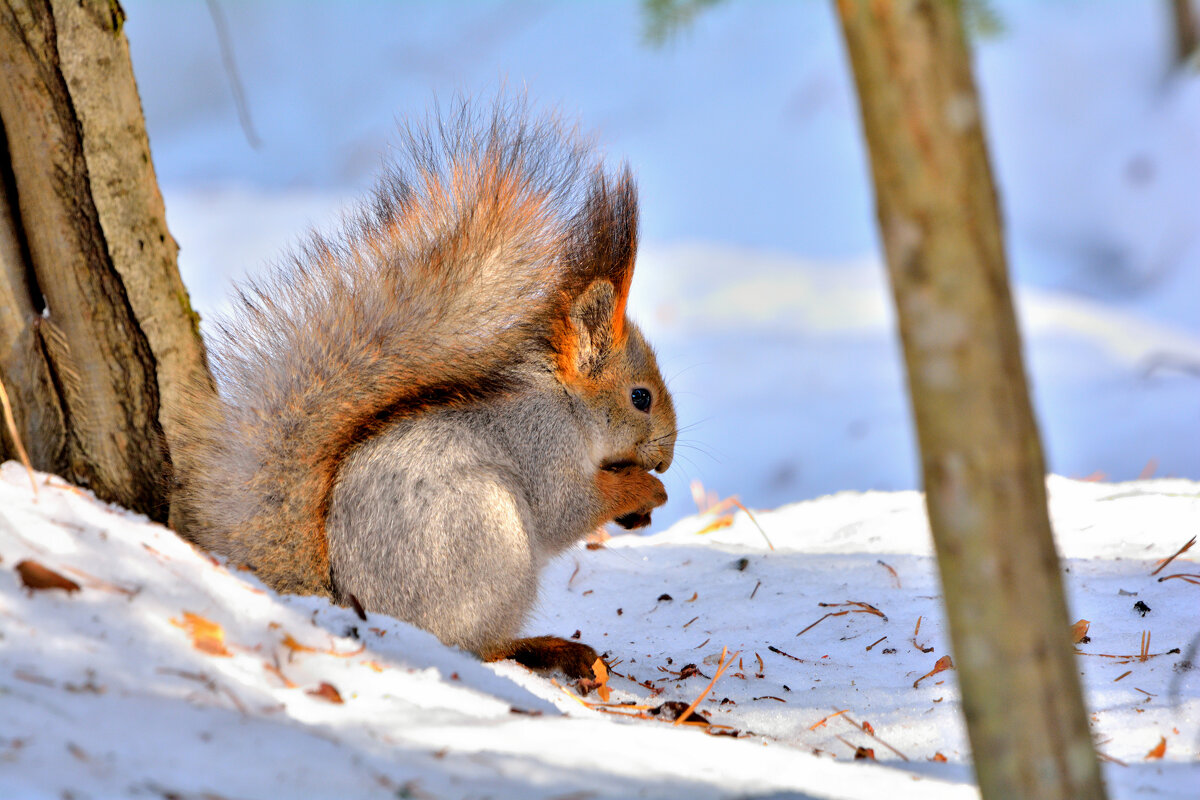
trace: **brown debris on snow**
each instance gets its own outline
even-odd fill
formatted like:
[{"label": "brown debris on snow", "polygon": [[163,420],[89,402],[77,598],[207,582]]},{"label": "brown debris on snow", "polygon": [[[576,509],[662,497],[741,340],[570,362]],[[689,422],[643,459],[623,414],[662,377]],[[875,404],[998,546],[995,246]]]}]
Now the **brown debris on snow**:
[{"label": "brown debris on snow", "polygon": [[15,568],[25,589],[31,594],[35,591],[58,589],[69,593],[78,592],[81,588],[79,584],[55,571],[50,569],[35,561],[27,559],[16,564]]},{"label": "brown debris on snow", "polygon": [[323,699],[334,704],[344,704],[344,701],[336,687],[327,682],[322,682],[314,689],[306,691],[306,694]]},{"label": "brown debris on snow", "polygon": [[919,687],[919,683],[923,680],[945,670],[952,669],[954,666],[951,658],[948,654],[938,659],[933,669],[929,672],[919,678],[914,682],[913,687],[915,689]]}]

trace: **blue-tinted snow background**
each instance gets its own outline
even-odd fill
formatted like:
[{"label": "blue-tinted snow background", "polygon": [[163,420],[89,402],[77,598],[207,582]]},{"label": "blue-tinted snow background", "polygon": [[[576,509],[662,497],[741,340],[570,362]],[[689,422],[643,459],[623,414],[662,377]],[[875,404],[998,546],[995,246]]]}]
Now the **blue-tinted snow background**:
[{"label": "blue-tinted snow background", "polygon": [[[850,77],[830,3],[726,1],[662,49],[644,43],[641,7],[635,2],[221,3],[260,149],[251,148],[240,126],[212,17],[202,2],[126,1],[127,25],[154,155],[185,280],[206,319],[220,312],[231,279],[263,267],[310,226],[330,227],[341,208],[370,186],[401,116],[424,113],[434,98],[494,94],[501,83],[582,121],[614,159],[628,159],[639,176],[643,247],[632,308],[658,347],[686,432],[667,484],[673,500],[655,519],[658,528],[691,509],[690,480],[754,506],[772,506],[839,490],[916,488],[915,456],[873,216],[871,192]],[[1123,481],[1147,472],[1200,479],[1200,75],[1174,68],[1166,2],[1036,2],[994,3],[1004,30],[975,42],[976,60],[1039,416],[1053,472]]]}]

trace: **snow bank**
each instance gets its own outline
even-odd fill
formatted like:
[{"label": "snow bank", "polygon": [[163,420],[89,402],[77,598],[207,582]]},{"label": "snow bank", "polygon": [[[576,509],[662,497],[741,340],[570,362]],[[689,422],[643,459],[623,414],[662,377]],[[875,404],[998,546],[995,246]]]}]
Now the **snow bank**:
[{"label": "snow bank", "polygon": [[[844,493],[756,515],[762,532],[745,516],[696,515],[653,537],[620,536],[599,549],[572,550],[543,575],[543,604],[529,631],[574,634],[607,652],[614,665],[612,701],[646,705],[695,700],[713,675],[722,648],[740,653],[699,709],[738,738],[587,709],[554,683],[510,663],[485,665],[404,624],[372,614],[366,622],[314,598],[278,597],[244,572],[229,570],[160,527],[41,474],[35,501],[25,471],[8,462],[0,473],[0,797],[615,797],[974,798],[953,671],[920,679],[948,649],[919,493]],[[1193,797],[1200,774],[1200,675],[1195,669],[1197,587],[1177,578],[1160,582],[1149,570],[1200,528],[1200,485],[1186,480],[1091,485],[1054,478],[1049,486],[1073,615],[1091,620],[1090,639],[1079,659],[1113,796]],[[80,585],[79,591],[24,590],[16,566],[34,560]],[[1197,572],[1184,555],[1161,574]],[[856,747],[872,748],[876,761],[852,761]],[[798,633],[829,611],[853,611]],[[1146,661],[1138,658],[1144,630],[1152,634]],[[1144,760],[1162,739],[1167,743],[1162,759]],[[1132,607],[1138,600],[1151,608],[1143,618]]]}]

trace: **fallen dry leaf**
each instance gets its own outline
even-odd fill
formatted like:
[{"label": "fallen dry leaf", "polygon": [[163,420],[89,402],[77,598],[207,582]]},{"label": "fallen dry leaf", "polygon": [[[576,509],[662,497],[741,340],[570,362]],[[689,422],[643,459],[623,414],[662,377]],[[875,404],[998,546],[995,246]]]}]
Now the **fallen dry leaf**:
[{"label": "fallen dry leaf", "polygon": [[15,567],[23,585],[31,593],[38,590],[59,589],[69,593],[80,591],[80,585],[74,581],[54,571],[35,561],[26,559],[18,563]]},{"label": "fallen dry leaf", "polygon": [[607,703],[611,695],[611,691],[607,685],[608,677],[608,671],[602,660],[598,658],[592,665],[594,678],[585,677],[581,678],[576,682],[575,687],[582,695],[586,696],[595,690],[601,698],[601,702]]},{"label": "fallen dry leaf", "polygon": [[184,610],[182,620],[170,619],[171,623],[186,630],[191,635],[193,647],[210,655],[228,657],[232,655],[224,645],[224,633],[221,626],[201,616]]},{"label": "fallen dry leaf", "polygon": [[933,669],[928,673],[917,679],[913,684],[913,688],[918,688],[920,682],[925,679],[948,669],[953,669],[953,663],[950,655],[945,655],[937,660]]},{"label": "fallen dry leaf", "polygon": [[283,645],[293,652],[317,652],[316,648],[313,648],[299,643],[289,634],[285,633],[282,643]]},{"label": "fallen dry leaf", "polygon": [[320,698],[335,704],[343,704],[344,702],[338,690],[331,684],[327,682],[322,682],[317,688],[306,692],[306,694]]},{"label": "fallen dry leaf", "polygon": [[1158,760],[1164,757],[1166,749],[1166,741],[1165,737],[1160,737],[1160,742],[1145,756],[1145,760]]},{"label": "fallen dry leaf", "polygon": [[934,762],[947,762],[947,758],[943,754],[939,752],[935,752],[935,753],[930,760]]},{"label": "fallen dry leaf", "polygon": [[341,652],[331,649],[320,649],[301,644],[286,632],[281,644],[294,653],[298,652],[317,653],[331,656],[339,658],[348,658],[362,653],[365,649],[365,642],[356,650],[345,652]]},{"label": "fallen dry leaf", "polygon": [[592,667],[598,685],[595,687],[598,695],[603,702],[609,702],[611,691],[607,685],[609,677],[606,665],[602,659],[597,658]]},{"label": "fallen dry leaf", "polygon": [[732,515],[719,517],[697,532],[698,536],[731,526],[734,522]]},{"label": "fallen dry leaf", "polygon": [[1087,636],[1090,625],[1089,621],[1084,619],[1080,619],[1072,626],[1071,633],[1071,640],[1073,644],[1079,644]]},{"label": "fallen dry leaf", "polygon": [[822,718],[808,728],[809,732],[825,725],[828,720],[846,713],[850,709],[843,709]]}]

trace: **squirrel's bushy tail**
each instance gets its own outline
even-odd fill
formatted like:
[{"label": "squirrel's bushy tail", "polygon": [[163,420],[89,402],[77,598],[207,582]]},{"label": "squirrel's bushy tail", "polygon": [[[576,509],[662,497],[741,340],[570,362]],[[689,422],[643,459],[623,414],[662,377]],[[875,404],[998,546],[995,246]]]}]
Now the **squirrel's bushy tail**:
[{"label": "squirrel's bushy tail", "polygon": [[220,323],[210,350],[221,397],[195,400],[188,412],[186,473],[179,476],[171,519],[198,544],[252,567],[264,581],[281,591],[329,594],[332,589],[324,523],[337,467],[348,450],[396,416],[426,407],[469,402],[504,390],[512,379],[512,366],[550,351],[552,330],[572,298],[599,276],[627,289],[636,243],[636,199],[629,171],[608,176],[590,144],[553,117],[529,118],[523,102],[500,102],[482,112],[466,103],[403,132],[402,146],[369,201],[347,216],[336,236],[314,235],[265,279],[240,287],[235,311]]}]

